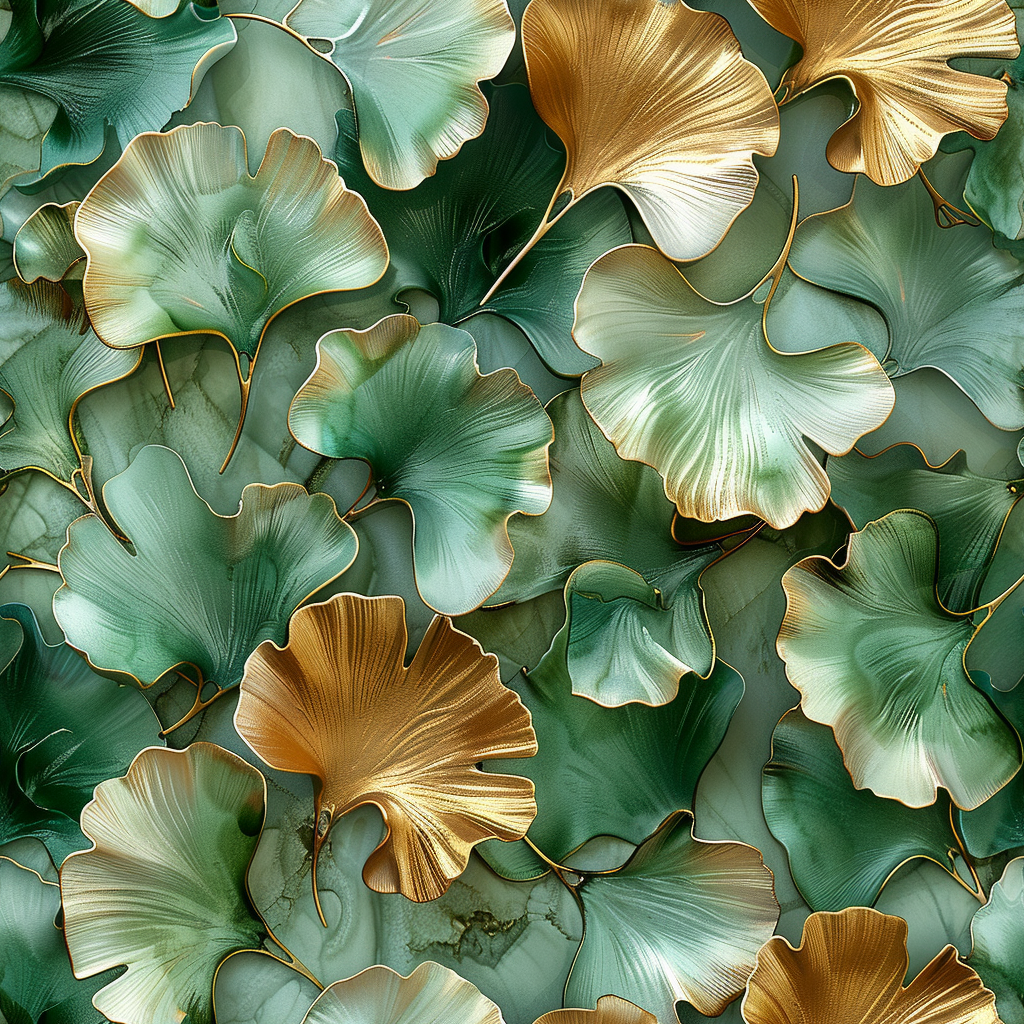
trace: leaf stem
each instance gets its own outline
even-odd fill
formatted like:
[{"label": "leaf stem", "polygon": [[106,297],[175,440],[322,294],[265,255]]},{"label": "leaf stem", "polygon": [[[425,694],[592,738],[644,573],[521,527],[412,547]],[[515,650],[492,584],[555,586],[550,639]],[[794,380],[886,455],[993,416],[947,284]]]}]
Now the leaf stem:
[{"label": "leaf stem", "polygon": [[919,167],[917,175],[924,185],[933,203],[935,219],[938,226],[944,229],[965,225],[975,227],[980,226],[981,222],[976,216],[955,206],[943,197],[928,179],[922,167]]},{"label": "leaf stem", "polygon": [[158,364],[162,380],[171,410],[175,409],[175,401],[167,373],[159,340],[153,342],[155,350]]}]

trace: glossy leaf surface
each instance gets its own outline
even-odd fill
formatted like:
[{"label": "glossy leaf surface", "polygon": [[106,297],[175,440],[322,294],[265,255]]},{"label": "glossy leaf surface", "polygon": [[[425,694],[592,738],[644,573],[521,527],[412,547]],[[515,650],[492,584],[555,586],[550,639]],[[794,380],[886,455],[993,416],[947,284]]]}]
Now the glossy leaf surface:
[{"label": "glossy leaf surface", "polygon": [[985,985],[994,992],[1000,1020],[1005,1024],[1021,1024],[1024,1020],[1024,975],[1020,953],[1024,940],[1024,859],[1017,857],[1008,863],[999,881],[993,886],[987,903],[975,915],[971,929],[973,944],[968,963],[977,971]]},{"label": "glossy leaf surface", "polygon": [[466,332],[438,324],[421,327],[414,318],[401,314],[386,318],[367,331],[341,330],[329,333],[318,341],[318,366],[296,396],[289,415],[289,426],[299,443],[331,458],[360,458],[371,465],[379,499],[397,499],[409,504],[415,524],[414,559],[417,587],[426,604],[447,614],[463,614],[478,606],[495,591],[509,570],[514,555],[505,526],[512,513],[542,514],[552,496],[546,454],[553,428],[535,396],[508,368],[483,376],[476,365],[476,344]]},{"label": "glossy leaf surface", "polygon": [[245,490],[236,516],[218,517],[194,490],[179,455],[161,446],[146,446],[128,469],[104,485],[103,500],[112,518],[131,541],[134,553],[118,541],[98,517],[88,514],[72,524],[59,558],[64,585],[54,599],[54,612],[70,643],[86,653],[93,665],[134,676],[145,687],[178,666],[189,667],[203,679],[225,689],[240,682],[246,657],[265,639],[285,640],[288,617],[299,604],[344,572],[355,558],[358,543],[350,526],[340,520],[332,500],[325,495],[310,495],[296,484],[250,485]]}]

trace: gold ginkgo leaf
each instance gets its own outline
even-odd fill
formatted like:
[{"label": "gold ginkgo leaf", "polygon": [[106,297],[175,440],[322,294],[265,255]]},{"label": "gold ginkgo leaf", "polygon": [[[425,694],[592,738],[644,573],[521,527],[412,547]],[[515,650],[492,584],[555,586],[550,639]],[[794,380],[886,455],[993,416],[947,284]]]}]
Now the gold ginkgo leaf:
[{"label": "gold ginkgo leaf", "polygon": [[822,912],[812,914],[805,923],[800,946],[794,949],[783,936],[774,936],[761,949],[742,1004],[742,1015],[747,1024],[804,1024],[809,1021],[827,1021],[831,1024],[999,1024],[993,993],[985,988],[976,971],[959,960],[957,950],[949,944],[904,988],[903,984],[908,968],[906,920],[858,906],[838,913]]},{"label": "gold ginkgo leaf", "polygon": [[522,18],[522,39],[531,95],[536,111],[567,147],[566,168],[537,233],[502,275],[503,280],[521,256],[587,193],[604,186],[616,186],[633,201],[660,250],[674,260],[695,260],[713,249],[752,199],[758,179],[752,154],[773,155],[779,142],[779,115],[762,71],[743,58],[738,41],[722,16],[692,9],[678,0],[532,0]]},{"label": "gold ginkgo leaf", "polygon": [[402,598],[337,594],[328,601],[300,608],[290,619],[288,644],[283,648],[266,641],[248,659],[234,722],[241,737],[269,766],[313,776],[316,827],[313,845],[313,887],[316,896],[316,859],[331,824],[353,808],[371,803],[381,808],[389,831],[365,863],[363,877],[369,888],[382,893],[400,892],[416,901],[436,900],[465,869],[473,846],[487,839],[517,840],[525,834],[536,814],[533,783],[522,777],[481,772],[476,763],[493,758],[531,757],[538,749],[530,715],[516,695],[500,683],[497,660],[443,616],[435,616],[408,668],[405,664],[407,633]]},{"label": "gold ginkgo leaf", "polygon": [[894,185],[911,179],[923,162],[934,156],[943,135],[962,130],[981,140],[993,139],[1007,116],[1006,83],[951,68],[950,59],[969,57],[1014,58],[1019,52],[1013,13],[1004,0],[929,0],[913,4],[887,0],[749,0],[770,25],[801,44],[803,58],[784,73],[781,86],[783,104],[823,81],[839,78],[848,80],[859,102],[858,110],[832,135],[827,148],[828,161],[839,171],[865,173],[879,185]]},{"label": "gold ginkgo leaf", "polygon": [[575,1009],[558,1009],[545,1014],[537,1020],[534,1024],[657,1024],[657,1017],[626,1000],[614,995],[605,995],[598,999],[595,1010]]}]

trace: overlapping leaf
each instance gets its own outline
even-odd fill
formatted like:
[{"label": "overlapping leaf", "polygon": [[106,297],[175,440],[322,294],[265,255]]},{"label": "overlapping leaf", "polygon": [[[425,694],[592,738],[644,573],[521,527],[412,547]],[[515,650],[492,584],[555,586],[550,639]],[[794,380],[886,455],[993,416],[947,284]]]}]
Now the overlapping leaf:
[{"label": "overlapping leaf", "polygon": [[103,486],[103,501],[111,517],[132,544],[130,551],[95,514],[86,515],[72,524],[58,561],[65,584],[54,598],[54,612],[70,643],[86,653],[93,665],[133,676],[145,687],[179,666],[190,666],[196,682],[212,682],[222,689],[239,683],[247,656],[265,639],[284,641],[289,614],[302,602],[344,572],[356,556],[357,542],[352,529],[339,518],[333,501],[325,495],[310,495],[297,484],[251,485],[244,490],[237,515],[218,517],[194,490],[179,455],[161,446],[145,446],[128,469]]},{"label": "overlapping leaf", "polygon": [[94,847],[70,856],[61,871],[61,887],[67,944],[76,976],[82,978],[125,964],[129,970],[95,994],[94,1005],[111,1020],[123,1024],[179,1024],[187,1014],[192,1024],[212,1024],[212,981],[220,960],[235,950],[258,947],[267,930],[248,905],[244,877],[264,822],[266,785],[260,773],[237,756],[211,743],[197,743],[182,751],[153,748],[140,753],[125,776],[103,782],[82,815],[82,828]]},{"label": "overlapping leaf", "polygon": [[496,659],[440,615],[434,619],[409,666],[404,665],[407,640],[403,600],[393,597],[367,598],[341,593],[327,602],[300,609],[291,619],[287,647],[263,643],[248,661],[234,722],[243,739],[273,768],[313,775],[316,830],[313,850],[314,866],[327,831],[336,820],[365,802],[380,806],[390,830],[363,868],[366,885],[378,892],[399,892],[417,901],[436,899],[465,868],[472,847],[486,838],[519,839],[537,814],[532,783],[521,777],[481,773],[476,762],[502,757],[527,758],[537,750],[530,718],[515,694],[500,684]]},{"label": "overlapping leaf", "polygon": [[850,537],[848,559],[841,567],[822,557],[807,558],[782,577],[788,605],[777,643],[790,680],[801,693],[801,708],[810,719],[832,726],[855,786],[918,808],[933,803],[941,785],[961,809],[975,808],[1009,782],[1021,766],[1021,740],[969,678],[962,659],[976,630],[968,617],[953,615],[938,602],[935,588],[938,558],[935,524],[922,513],[898,510]]},{"label": "overlapping leaf", "polygon": [[855,789],[831,729],[807,719],[797,708],[783,716],[772,736],[772,758],[764,768],[762,796],[765,818],[773,834],[786,847],[795,884],[813,911],[836,911],[859,905],[870,906],[895,872],[912,859],[923,858],[933,861],[955,876],[953,854],[960,845],[953,828],[949,801],[944,796],[927,808],[911,809],[897,801],[880,798],[867,789]]},{"label": "overlapping leaf", "polygon": [[23,604],[0,605],[0,843],[32,835],[44,841],[57,864],[72,850],[86,846],[78,826],[78,816],[98,783],[124,771],[141,748],[158,741],[159,723],[142,695],[94,674],[83,659],[67,645],[48,646],[41,634],[33,612]]},{"label": "overlapping leaf", "polygon": [[535,1024],[656,1024],[656,1018],[628,1001],[612,995],[607,995],[599,998],[594,1010],[565,1009],[552,1011],[539,1019]]},{"label": "overlapping leaf", "polygon": [[994,992],[999,1018],[1004,1024],[1022,1024],[1024,1020],[1024,974],[1021,950],[1024,945],[1024,858],[1019,857],[1008,863],[1000,880],[993,886],[987,903],[975,915],[971,928],[973,943],[969,963],[980,976],[985,985]]},{"label": "overlapping leaf", "polygon": [[805,442],[806,437],[834,455],[848,451],[862,434],[880,425],[893,408],[893,391],[876,359],[861,346],[848,341],[795,355],[773,349],[763,332],[762,307],[749,296],[728,304],[713,303],[696,292],[670,262],[650,247],[627,246],[607,254],[588,271],[578,300],[574,336],[582,348],[602,360],[602,365],[584,376],[581,387],[587,409],[622,457],[646,462],[662,473],[666,492],[683,516],[707,522],[753,513],[779,528],[791,525],[804,511],[821,509],[829,495],[828,479]]},{"label": "overlapping leaf", "polygon": [[84,254],[74,235],[73,224],[79,203],[75,201],[63,205],[46,204],[34,212],[19,229],[15,239],[13,258],[20,278],[30,285],[41,277],[55,283],[69,275],[79,279],[84,273]]},{"label": "overlapping leaf", "polygon": [[566,987],[565,1000],[569,1006],[593,1006],[602,994],[615,994],[654,1014],[660,1022],[672,1020],[675,1002],[684,999],[706,1015],[718,1015],[742,990],[757,958],[757,951],[773,932],[779,914],[770,873],[757,850],[741,843],[708,843],[691,836],[692,817],[681,813],[640,846],[625,866],[613,872],[584,874],[578,888],[587,928]]},{"label": "overlapping leaf", "polygon": [[771,156],[779,141],[778,113],[763,74],[745,59],[727,22],[718,15],[693,10],[684,3],[633,2],[625,0],[534,0],[523,14],[522,39],[532,98],[538,112],[567,148],[566,168],[537,231],[542,235],[586,193],[609,184],[629,195],[659,247],[672,259],[687,260],[703,256],[716,245],[738,214],[751,202],[757,181],[752,155]]},{"label": "overlapping leaf", "polygon": [[743,1016],[747,1024],[795,1024],[808,1020],[835,1019],[866,1024],[999,1024],[994,999],[974,970],[959,960],[955,947],[948,945],[904,988],[903,982],[908,970],[907,927],[905,920],[862,907],[835,913],[814,913],[805,924],[800,946],[795,949],[781,936],[773,937],[760,952],[743,1003]]},{"label": "overlapping leaf", "polygon": [[505,526],[512,513],[541,514],[552,497],[546,454],[553,428],[534,394],[507,368],[482,377],[476,365],[476,344],[467,332],[437,324],[421,327],[413,317],[399,314],[384,319],[368,331],[337,330],[319,339],[317,367],[296,396],[288,419],[291,430],[301,444],[331,458],[361,458],[372,468],[378,499],[398,499],[408,504],[414,519],[414,563],[417,587],[426,605],[448,614],[463,614],[478,606],[496,590],[509,570],[514,555]]},{"label": "overlapping leaf", "polygon": [[840,171],[864,173],[880,185],[894,185],[911,179],[922,163],[934,155],[943,135],[963,129],[984,140],[994,137],[1007,116],[1005,83],[951,68],[950,60],[971,57],[1016,57],[1019,51],[1013,15],[1004,0],[954,0],[948,3],[893,5],[884,0],[863,0],[843,8],[807,0],[749,0],[772,26],[795,40],[802,49],[801,59],[782,76],[784,102],[833,77],[847,79],[860,102],[857,111],[830,139],[827,152],[830,163]]},{"label": "overlapping leaf", "polygon": [[[616,708],[605,707],[573,693],[562,656],[554,648],[533,671],[510,681],[530,713],[540,750],[527,762],[495,761],[492,771],[515,771],[532,779],[536,785],[537,819],[529,827],[528,838],[548,859],[563,864],[568,856],[594,836],[612,835],[637,845],[675,811],[692,808],[697,781],[720,743],[743,694],[743,681],[737,672],[719,661],[708,679],[686,677],[673,700],[656,708],[634,703]],[[545,863],[527,858],[517,847],[489,842],[482,852],[490,864],[507,877],[520,877],[524,865],[531,876],[547,871]]]},{"label": "overlapping leaf", "polygon": [[[229,20],[218,17],[217,10],[188,3],[161,21],[151,19],[124,0],[9,0],[14,19],[0,45],[1,140],[7,134],[18,139],[13,152],[15,167],[0,163],[0,191],[7,177],[20,171],[38,171],[32,182],[65,165],[92,163],[104,150],[106,125],[112,125],[122,148],[141,132],[159,130],[174,111],[186,106],[207,67],[234,44],[236,34]],[[29,156],[35,144],[41,149]]]},{"label": "overlapping leaf", "polygon": [[993,247],[991,235],[984,231],[949,231],[936,225],[932,201],[917,182],[889,190],[860,179],[850,205],[833,212],[807,218],[797,230],[789,260],[793,270],[807,280],[872,304],[884,317],[889,331],[889,351],[883,362],[890,376],[897,377],[923,367],[934,367],[952,379],[994,425],[1007,430],[1024,427],[1024,397],[1021,390],[1021,367],[1024,362],[1024,341],[1018,327],[1024,308],[1024,273],[1015,258]]},{"label": "overlapping leaf", "polygon": [[560,374],[579,374],[594,364],[571,340],[573,304],[586,268],[603,253],[632,239],[621,199],[607,191],[590,197],[571,212],[537,245],[497,291],[481,304],[505,263],[528,241],[558,180],[564,159],[532,107],[527,89],[515,84],[488,90],[491,108],[483,136],[467,143],[456,158],[439,166],[436,174],[408,193],[380,189],[364,171],[356,146],[355,121],[346,111],[339,113],[338,166],[347,185],[360,193],[383,228],[390,249],[393,265],[381,285],[390,300],[415,287],[430,292],[439,302],[439,319],[452,325],[487,308],[519,325],[547,365]]},{"label": "overlapping leaf", "polygon": [[435,172],[438,161],[453,157],[465,142],[481,134],[489,109],[478,83],[497,75],[512,49],[516,30],[504,0],[453,0],[443,5],[425,5],[414,0],[366,0],[341,7],[327,0],[300,0],[285,19],[285,24],[304,38],[326,44],[325,52],[351,83],[362,159],[372,179],[388,189],[410,189]]}]

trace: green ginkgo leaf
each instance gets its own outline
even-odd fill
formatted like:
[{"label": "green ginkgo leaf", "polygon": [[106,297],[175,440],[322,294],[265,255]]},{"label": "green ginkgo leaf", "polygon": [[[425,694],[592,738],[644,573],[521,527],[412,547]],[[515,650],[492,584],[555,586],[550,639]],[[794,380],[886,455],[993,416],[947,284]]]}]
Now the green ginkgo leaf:
[{"label": "green ginkgo leaf", "polygon": [[222,336],[235,352],[242,397],[238,434],[244,420],[253,368],[267,325],[283,309],[314,293],[367,287],[382,275],[388,263],[387,244],[361,197],[345,188],[333,164],[323,158],[316,144],[283,128],[273,132],[257,175],[249,176],[245,139],[238,128],[203,123],[137,136],[84,200],[76,214],[75,232],[88,257],[84,283],[85,304],[96,332],[109,346],[134,349],[162,337],[194,333],[213,333]]},{"label": "green ginkgo leaf", "polygon": [[552,427],[538,400],[513,370],[503,369],[482,377],[477,366],[475,340],[464,331],[437,323],[421,327],[413,317],[399,314],[384,319],[368,331],[337,330],[319,339],[317,368],[296,395],[288,422],[299,444],[332,458],[362,458],[372,469],[378,499],[398,499],[408,504],[414,520],[414,565],[417,587],[426,605],[449,615],[471,611],[495,592],[509,570],[514,555],[505,526],[512,513],[541,514],[552,498],[546,451],[552,439]]},{"label": "green ginkgo leaf", "polygon": [[[588,270],[577,302],[574,335],[581,348],[602,360],[602,366],[585,374],[581,387],[585,407],[622,456],[651,464],[665,480],[665,491],[683,516],[709,522],[753,513],[779,529],[793,524],[803,512],[823,508],[829,494],[828,479],[804,438],[814,442],[833,455],[847,452],[861,435],[881,425],[895,404],[892,388],[876,359],[861,345],[846,341],[794,355],[774,349],[763,332],[764,302],[755,301],[758,291],[728,304],[713,303],[694,290],[671,262],[652,248],[628,245],[605,255]],[[771,272],[781,278],[784,259]]]},{"label": "green ginkgo leaf", "polygon": [[28,468],[37,469],[68,485],[81,466],[81,454],[71,425],[78,403],[87,393],[131,374],[140,362],[140,350],[117,350],[103,344],[90,327],[82,308],[75,308],[62,288],[44,281],[28,286],[15,281],[0,285],[0,388],[12,401],[14,408],[0,430],[0,466],[7,474]]},{"label": "green ginkgo leaf", "polygon": [[486,308],[508,318],[525,332],[543,361],[558,374],[577,375],[594,365],[594,360],[579,350],[571,336],[574,301],[587,266],[605,252],[632,239],[622,200],[605,190],[587,198],[534,247],[521,264],[486,303],[480,305],[506,261],[526,243],[541,216],[564,167],[564,152],[534,111],[527,88],[514,84],[489,90],[491,109],[483,136],[466,144],[456,159],[439,167],[435,175],[411,191],[397,192],[379,188],[364,171],[356,147],[355,123],[347,110],[339,114],[338,165],[345,182],[360,193],[383,228],[391,251],[393,271],[382,284],[394,299],[410,288],[428,291],[439,301],[439,319],[452,325]]},{"label": "green ginkgo leaf", "polygon": [[1021,390],[1024,338],[1018,327],[1024,312],[1024,270],[1012,256],[995,248],[990,234],[982,230],[946,230],[937,226],[932,200],[918,182],[885,188],[860,177],[850,204],[836,211],[807,218],[796,233],[790,258],[791,268],[804,279],[871,304],[884,316],[889,332],[889,350],[884,364],[890,376],[897,377],[923,367],[934,367],[954,381],[994,425],[1009,430],[1024,427],[1024,394]]},{"label": "green ginkgo leaf", "polygon": [[968,611],[976,606],[995,550],[1010,513],[1024,493],[1024,479],[1009,481],[976,475],[968,468],[966,453],[960,450],[939,466],[931,465],[921,450],[912,444],[899,444],[869,458],[856,451],[840,458],[829,458],[826,467],[832,486],[832,500],[847,512],[857,530],[896,509],[915,509],[932,517],[939,532],[938,596],[944,606],[955,611]]},{"label": "green ginkgo leaf", "polygon": [[78,826],[78,816],[100,781],[123,772],[141,748],[157,743],[160,725],[148,702],[140,693],[94,674],[79,654],[65,644],[50,646],[43,640],[34,613],[23,604],[0,605],[0,844],[31,835],[43,841],[58,866],[69,852],[86,846]]},{"label": "green ginkgo leaf", "polygon": [[139,754],[124,777],[103,781],[82,814],[82,829],[95,845],[68,858],[60,872],[65,934],[76,978],[83,978],[126,964],[129,970],[95,994],[94,1006],[112,1020],[124,1024],[179,1024],[187,1014],[191,1024],[212,1024],[212,986],[217,965],[233,951],[258,948],[267,931],[248,903],[245,878],[265,817],[266,782],[258,771],[237,756],[211,743],[195,743],[183,751],[152,748]]},{"label": "green ginkgo leaf", "polygon": [[949,799],[944,796],[927,808],[911,809],[896,801],[875,796],[869,789],[855,789],[831,729],[807,719],[797,708],[784,715],[772,735],[772,757],[763,771],[762,796],[765,818],[773,834],[786,848],[793,877],[799,891],[813,911],[838,911],[851,906],[872,906],[883,887],[901,866],[918,857],[934,861],[956,878],[953,855],[960,848],[952,823]]},{"label": "green ginkgo leaf", "polygon": [[553,491],[551,507],[540,517],[514,516],[507,527],[516,556],[508,576],[489,603],[520,602],[563,587],[574,569],[593,559],[622,563],[655,585],[664,574],[674,572],[680,564],[692,563],[694,553],[683,549],[673,541],[672,530],[675,508],[665,495],[661,478],[650,466],[621,458],[588,414],[581,401],[578,389],[553,397],[546,408],[554,426],[555,437],[550,450],[550,467]]},{"label": "green ginkgo leaf", "polygon": [[675,1002],[684,999],[705,1015],[716,1016],[741,993],[755,964],[758,950],[774,931],[779,915],[772,876],[756,848],[738,842],[705,842],[692,836],[692,815],[683,813],[673,817],[639,847],[627,863],[616,871],[584,874],[576,888],[583,910],[586,931],[566,986],[565,1006],[592,1007],[601,995],[615,994],[655,1014],[659,1021],[670,1022],[675,1018]]},{"label": "green ginkgo leaf", "polygon": [[449,0],[444,4],[424,4],[416,0],[363,0],[341,6],[328,0],[300,0],[285,19],[285,25],[307,39],[324,44],[322,49],[344,74],[352,89],[363,161],[373,180],[390,189],[410,189],[435,172],[438,161],[456,155],[463,143],[481,134],[489,109],[478,83],[498,75],[515,41],[515,28],[505,0]]},{"label": "green ginkgo leaf", "polygon": [[373,966],[346,980],[335,982],[321,993],[304,1018],[304,1024],[504,1024],[500,1009],[473,985],[451,970],[433,962],[427,962],[416,968],[407,978],[385,966]]},{"label": "green ginkgo leaf", "polygon": [[79,202],[74,201],[62,205],[49,203],[36,210],[19,229],[15,239],[13,258],[19,277],[30,284],[41,278],[54,282],[60,281],[68,275],[80,279],[84,273],[84,254],[75,237],[73,226]]},{"label": "green ginkgo leaf", "polygon": [[186,106],[208,67],[235,44],[235,32],[229,20],[220,18],[216,9],[188,3],[170,17],[155,21],[123,0],[9,0],[14,19],[0,46],[1,123],[14,135],[26,138],[26,122],[45,119],[43,104],[56,105],[34,166],[24,166],[25,171],[38,169],[38,176],[21,180],[30,184],[69,164],[89,164],[104,150],[106,126],[112,125],[123,148],[139,133],[161,129],[173,112]]},{"label": "green ginkgo leaf", "polygon": [[918,511],[896,511],[850,536],[848,560],[840,567],[821,555],[806,559],[789,569],[783,578],[788,608],[776,643],[790,681],[801,692],[801,707],[809,719],[832,726],[855,786],[919,808],[935,802],[938,786],[947,789],[954,803],[963,810],[977,807],[1008,783],[1022,766],[1020,738],[967,675],[963,656],[976,631],[968,616],[952,614],[937,599],[938,533],[932,520]]},{"label": "green ginkgo leaf", "polygon": [[[745,689],[741,675],[720,661],[707,679],[685,677],[673,701],[654,707],[633,703],[620,707],[606,707],[574,694],[563,661],[553,649],[530,674],[520,674],[509,682],[530,712],[538,740],[538,754],[517,764],[516,771],[534,780],[538,813],[526,836],[548,859],[560,864],[588,840],[609,834],[637,845],[675,811],[692,808],[697,781],[722,739]],[[486,860],[501,873],[516,878],[522,843],[506,844],[490,841],[480,849]],[[507,773],[513,761],[492,761],[487,769]],[[547,869],[538,860],[536,875]]]},{"label": "green ginkgo leaf", "polygon": [[973,944],[968,963],[979,974],[987,988],[995,993],[997,1010],[1002,1024],[1024,1024],[1024,879],[1024,857],[1017,857],[1006,865],[1002,877],[992,888],[988,901],[975,915],[971,925]]},{"label": "green ginkgo leaf", "polygon": [[220,517],[199,497],[178,454],[153,444],[142,449],[125,472],[105,483],[102,500],[111,518],[131,543],[130,551],[94,513],[74,521],[58,560],[65,584],[54,597],[54,613],[69,641],[101,669],[129,674],[144,687],[181,665],[197,683],[212,682],[221,690],[239,683],[246,658],[265,639],[284,644],[289,616],[306,599],[342,574],[355,558],[358,543],[351,527],[340,519],[331,497],[311,494],[295,483],[246,486],[236,516]]},{"label": "green ginkgo leaf", "polygon": [[[97,1024],[105,1018],[91,1006],[91,998],[98,985],[96,981],[85,983],[74,979],[61,932],[55,923],[61,904],[59,886],[5,856],[0,856],[0,1018],[9,1024]],[[109,975],[97,981],[110,981]]]}]

